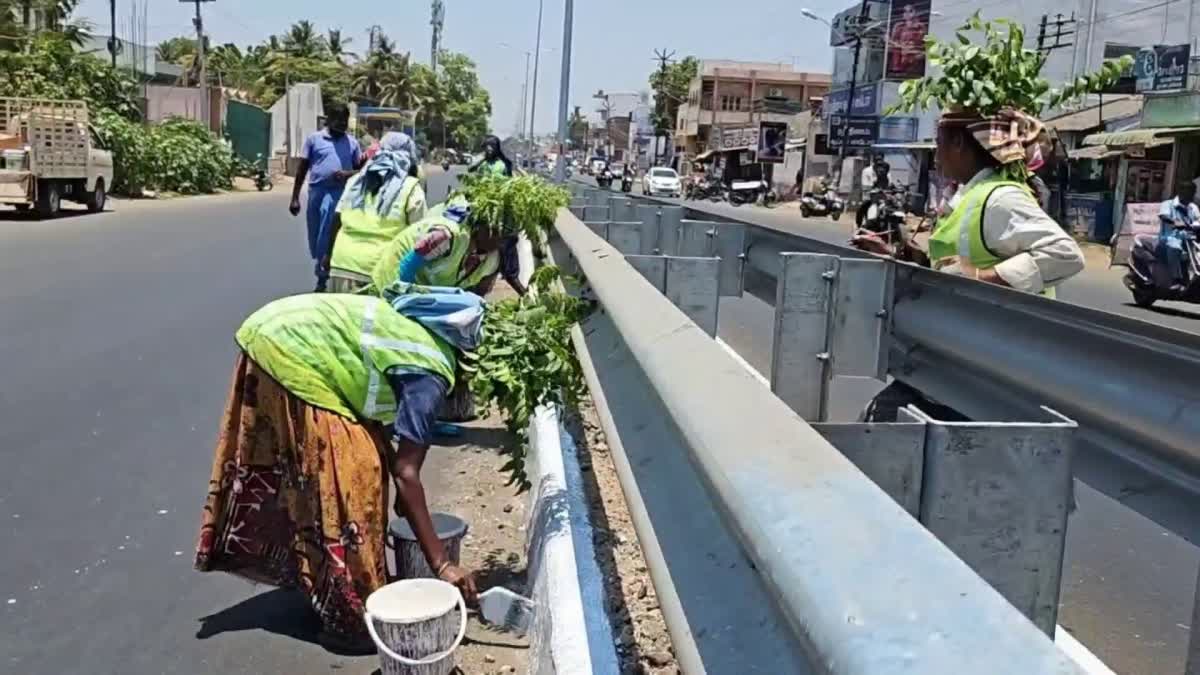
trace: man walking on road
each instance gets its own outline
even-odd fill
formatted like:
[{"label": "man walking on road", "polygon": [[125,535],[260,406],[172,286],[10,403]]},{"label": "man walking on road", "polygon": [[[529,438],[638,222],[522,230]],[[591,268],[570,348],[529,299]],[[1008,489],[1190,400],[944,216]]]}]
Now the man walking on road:
[{"label": "man walking on road", "polygon": [[332,219],[348,178],[354,174],[361,163],[362,154],[356,139],[347,134],[349,115],[346,105],[337,104],[327,107],[326,128],[309,135],[304,144],[299,169],[294,185],[289,211],[294,217],[300,214],[300,192],[307,176],[308,198],[306,213],[309,251],[315,265],[316,291],[321,293],[325,290],[329,274],[329,262]]}]

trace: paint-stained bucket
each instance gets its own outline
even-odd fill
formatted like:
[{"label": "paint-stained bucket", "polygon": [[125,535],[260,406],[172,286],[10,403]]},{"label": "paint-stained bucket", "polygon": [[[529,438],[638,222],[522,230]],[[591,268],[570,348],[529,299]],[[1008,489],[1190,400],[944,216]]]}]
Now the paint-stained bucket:
[{"label": "paint-stained bucket", "polygon": [[454,652],[462,641],[466,630],[466,608],[461,593],[452,585],[436,579],[407,579],[388,584],[372,593],[366,600],[364,618],[369,633],[379,650],[382,675],[449,675],[455,668]]},{"label": "paint-stained bucket", "polygon": [[[389,537],[395,556],[396,579],[436,578],[434,572],[429,566],[412,529],[405,518],[396,518],[389,524]],[[435,512],[431,516],[437,536],[441,541],[451,562],[457,566],[460,561],[461,543],[468,530],[468,523],[452,514]]]}]

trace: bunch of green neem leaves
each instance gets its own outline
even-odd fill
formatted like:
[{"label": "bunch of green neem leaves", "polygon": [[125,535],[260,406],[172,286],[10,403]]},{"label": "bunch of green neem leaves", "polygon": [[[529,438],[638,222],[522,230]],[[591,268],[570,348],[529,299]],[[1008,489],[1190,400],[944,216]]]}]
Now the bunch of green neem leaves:
[{"label": "bunch of green neem leaves", "polygon": [[589,314],[591,303],[553,289],[561,275],[555,266],[539,268],[530,281],[536,292],[523,297],[489,303],[484,320],[484,340],[480,348],[459,366],[470,375],[471,388],[480,407],[496,406],[504,418],[506,427],[515,442],[505,451],[511,456],[502,469],[509,474],[509,485],[517,485],[522,492],[530,487],[525,465],[529,446],[528,428],[537,407],[544,404],[574,406],[585,390],[585,381],[570,341],[570,329]]},{"label": "bunch of green neem leaves", "polygon": [[570,197],[567,191],[536,176],[526,175],[511,178],[486,175],[469,175],[464,177],[458,193],[466,197],[471,204],[470,223],[476,227],[485,226],[508,233],[523,233],[532,242],[545,241],[545,234],[552,228],[559,209],[568,206]]},{"label": "bunch of green neem leaves", "polygon": [[925,41],[929,64],[938,68],[940,73],[902,83],[899,90],[899,101],[887,114],[927,109],[936,106],[946,111],[973,111],[987,117],[1006,107],[1014,108],[1035,116],[1074,98],[1101,90],[1115,82],[1133,63],[1131,56],[1105,61],[1097,72],[1080,76],[1060,89],[1053,89],[1041,73],[1047,54],[1025,47],[1024,29],[1020,24],[1004,19],[983,21],[977,11],[956,32],[956,40],[943,42],[929,35]]}]

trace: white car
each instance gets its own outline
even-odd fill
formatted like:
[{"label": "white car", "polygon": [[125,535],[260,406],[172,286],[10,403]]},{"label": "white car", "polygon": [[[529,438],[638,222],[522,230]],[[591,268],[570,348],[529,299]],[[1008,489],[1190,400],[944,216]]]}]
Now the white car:
[{"label": "white car", "polygon": [[682,189],[679,175],[672,168],[657,167],[650,169],[642,178],[642,194],[650,196],[659,196],[680,197]]}]

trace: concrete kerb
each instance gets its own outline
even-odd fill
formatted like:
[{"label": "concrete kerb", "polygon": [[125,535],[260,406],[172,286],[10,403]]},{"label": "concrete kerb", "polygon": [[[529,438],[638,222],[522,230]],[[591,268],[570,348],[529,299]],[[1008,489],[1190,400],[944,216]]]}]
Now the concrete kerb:
[{"label": "concrete kerb", "polygon": [[604,582],[592,548],[593,530],[588,516],[587,499],[573,441],[561,424],[556,409],[543,405],[531,422],[530,437],[530,521],[526,529],[530,586],[536,610],[530,629],[529,675],[615,675],[619,670],[614,638],[604,608]]}]

